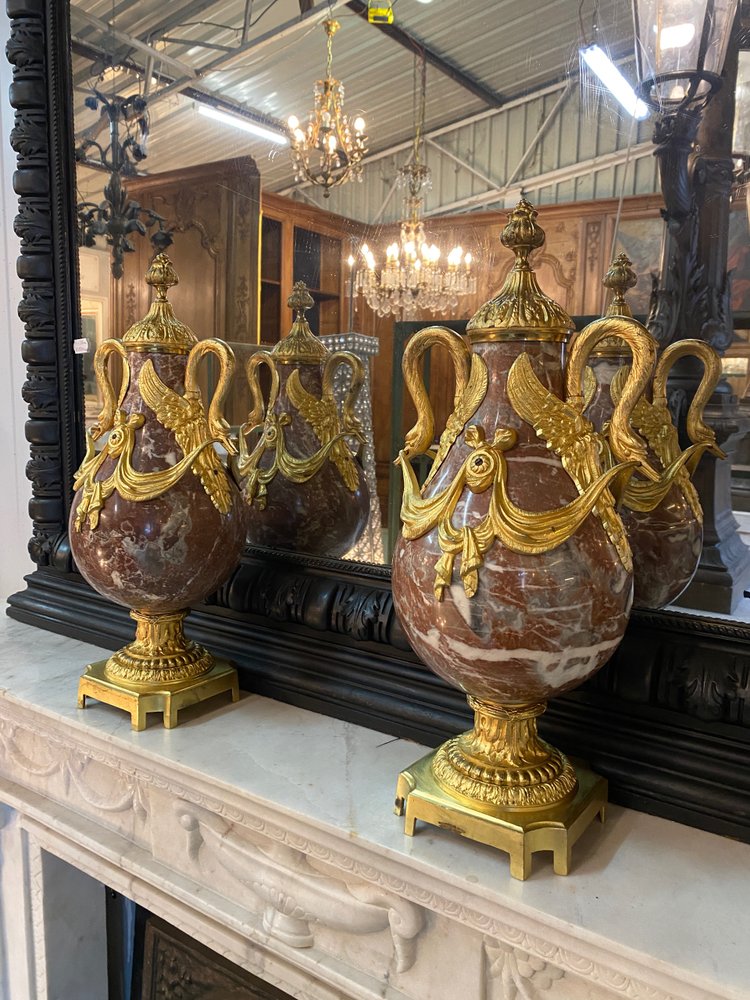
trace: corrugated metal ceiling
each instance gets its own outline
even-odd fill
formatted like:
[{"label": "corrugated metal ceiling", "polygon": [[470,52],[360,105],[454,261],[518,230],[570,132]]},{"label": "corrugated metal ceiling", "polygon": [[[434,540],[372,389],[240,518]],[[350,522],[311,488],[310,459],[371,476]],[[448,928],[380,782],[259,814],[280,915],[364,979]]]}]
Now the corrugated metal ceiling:
[{"label": "corrugated metal ceiling", "polygon": [[[160,51],[152,66],[156,79],[151,91],[151,132],[146,170],[151,173],[247,153],[256,157],[265,188],[277,191],[294,180],[288,151],[198,115],[196,102],[173,90],[160,97],[160,89],[190,76],[192,86],[282,121],[293,113],[304,119],[312,101],[312,85],[323,73],[325,58],[324,9],[277,37],[272,35],[300,18],[298,0],[268,0],[251,4],[252,24],[245,38],[246,51],[239,54],[225,51],[243,45],[244,0],[170,0],[77,0],[70,6],[73,37],[76,127],[79,132],[95,123],[96,113],[84,107],[84,97],[115,49],[117,59],[145,67],[148,56],[144,44]],[[582,33],[591,41],[593,0],[584,0],[580,20],[577,0],[404,0],[397,0],[393,7],[397,25],[451,65],[457,67],[505,101],[533,91],[577,69]],[[347,112],[361,111],[367,121],[370,151],[375,152],[411,138],[414,54],[341,3],[333,4],[342,27],[334,42],[334,73],[345,83]],[[427,73],[426,129],[457,121],[487,108],[487,103],[430,64]],[[598,9],[599,41],[618,55],[633,50],[630,5],[622,0],[599,0]],[[144,85],[137,72],[110,72],[99,83],[104,92],[135,90]],[[105,53],[92,77],[92,55],[96,50]],[[224,48],[202,48],[201,42]]]}]

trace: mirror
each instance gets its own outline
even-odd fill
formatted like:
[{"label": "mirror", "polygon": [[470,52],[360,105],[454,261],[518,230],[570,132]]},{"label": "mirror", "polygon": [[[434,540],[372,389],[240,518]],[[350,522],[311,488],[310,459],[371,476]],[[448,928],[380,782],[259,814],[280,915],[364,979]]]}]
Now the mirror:
[{"label": "mirror", "polygon": [[[100,162],[114,133],[126,147],[133,171],[124,177],[133,225],[118,278],[106,233],[90,227],[80,252],[83,373],[88,420],[98,407],[90,367],[92,349],[106,336],[119,335],[148,308],[148,291],[142,279],[155,247],[167,245],[182,281],[171,297],[178,315],[202,337],[217,336],[230,342],[243,363],[260,347],[276,345],[293,323],[287,300],[295,281],[303,280],[315,299],[307,320],[331,349],[351,349],[365,364],[367,375],[359,413],[365,440],[361,454],[372,498],[368,529],[347,557],[374,563],[388,562],[398,529],[400,485],[392,460],[415,416],[399,370],[406,337],[428,322],[460,327],[498,289],[513,260],[498,242],[506,211],[523,192],[536,207],[548,240],[534,260],[542,288],[576,318],[601,314],[606,302],[601,281],[613,252],[627,251],[640,277],[630,302],[636,315],[647,313],[652,272],[659,271],[664,230],[650,119],[633,119],[579,62],[579,49],[596,40],[634,80],[632,21],[629,4],[583,2],[576,19],[564,3],[519,8],[484,0],[467,5],[445,0],[397,0],[391,26],[368,23],[368,4],[360,1],[314,5],[295,0],[159,5],[139,0],[106,8],[89,0],[73,0],[71,16],[76,141],[79,151],[77,201],[95,215],[111,173]],[[471,274],[464,294],[384,315],[368,290],[368,251],[380,271],[405,215],[403,168],[415,160],[431,170],[431,187],[420,192],[427,243],[440,249],[439,266],[447,269],[450,248],[461,247],[459,272]],[[332,15],[341,25],[332,42],[333,74],[345,87],[344,111],[365,120],[367,150],[359,177],[326,191],[296,172],[288,142],[287,120],[294,114],[304,127],[327,62],[323,22]],[[738,314],[750,312],[750,265],[745,200],[737,200],[732,215],[729,265],[735,269],[733,304]],[[453,389],[448,359],[436,353],[429,360],[429,387],[439,428],[451,408]],[[750,384],[748,335],[739,330],[723,365],[735,393],[744,398]],[[738,509],[749,508],[750,458],[739,450],[736,471]],[[228,416],[236,427],[246,418],[249,402],[245,379],[238,376]],[[267,129],[265,136],[242,130],[247,124]]]}]

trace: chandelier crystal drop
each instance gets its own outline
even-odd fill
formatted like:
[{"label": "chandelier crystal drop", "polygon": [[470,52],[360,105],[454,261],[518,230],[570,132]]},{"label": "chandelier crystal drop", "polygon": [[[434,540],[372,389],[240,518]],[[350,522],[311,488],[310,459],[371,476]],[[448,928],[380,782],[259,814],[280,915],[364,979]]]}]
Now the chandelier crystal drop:
[{"label": "chandelier crystal drop", "polygon": [[292,114],[288,120],[291,154],[295,169],[295,181],[300,182],[306,180],[323,188],[324,197],[329,197],[331,188],[355,179],[361,181],[361,162],[367,151],[366,125],[362,115],[357,115],[352,122],[344,112],[344,85],[332,76],[332,41],[341,24],[332,17],[323,22],[327,40],[327,62],[325,79],[316,81],[314,92],[314,107],[309,116],[306,128],[302,127],[298,118]]},{"label": "chandelier crystal drop", "polygon": [[[447,255],[447,266],[441,266],[442,250],[434,243],[430,243],[425,232],[423,217],[423,193],[431,188],[431,172],[423,158],[426,81],[425,62],[421,60],[421,86],[417,88],[415,75],[415,135],[411,160],[399,170],[396,183],[405,190],[399,239],[385,249],[385,263],[379,268],[374,254],[366,243],[360,247],[362,262],[355,273],[354,288],[357,293],[363,295],[367,304],[378,316],[397,315],[404,319],[413,317],[422,312],[439,313],[458,306],[460,298],[476,293],[476,278],[471,271],[472,255],[457,244]],[[349,258],[350,267],[355,266],[354,258]]]}]

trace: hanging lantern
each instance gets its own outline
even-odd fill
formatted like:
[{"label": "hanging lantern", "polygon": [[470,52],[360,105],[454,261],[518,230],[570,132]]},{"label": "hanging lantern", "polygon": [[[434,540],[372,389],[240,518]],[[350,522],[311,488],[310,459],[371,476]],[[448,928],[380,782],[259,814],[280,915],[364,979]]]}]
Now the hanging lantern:
[{"label": "hanging lantern", "polygon": [[721,84],[721,74],[738,0],[633,0],[636,50],[640,95],[651,107],[663,112],[702,107]]}]

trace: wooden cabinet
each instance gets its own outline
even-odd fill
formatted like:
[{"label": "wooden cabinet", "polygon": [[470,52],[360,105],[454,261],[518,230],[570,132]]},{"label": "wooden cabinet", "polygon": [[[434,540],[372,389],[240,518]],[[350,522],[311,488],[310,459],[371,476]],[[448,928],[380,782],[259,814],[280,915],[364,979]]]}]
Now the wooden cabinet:
[{"label": "wooden cabinet", "polygon": [[316,304],[307,314],[312,330],[319,335],[343,333],[348,326],[346,275],[345,259],[351,251],[351,240],[360,241],[368,229],[364,225],[288,198],[264,192],[262,198],[260,289],[260,322],[261,340],[265,343],[274,343],[289,332],[293,317],[286,304],[295,281],[305,281]]},{"label": "wooden cabinet", "polygon": [[[128,180],[128,196],[161,216],[174,237],[168,251],[181,281],[169,294],[176,314],[193,329],[198,338],[219,337],[230,342],[257,343],[258,248],[259,236],[260,178],[254,161],[250,156],[232,159]],[[121,336],[132,323],[144,316],[151,298],[151,290],[143,279],[154,251],[149,240],[135,235],[133,239],[135,251],[125,255],[123,279],[114,282],[114,332]]]},{"label": "wooden cabinet", "polygon": [[261,226],[260,288],[259,293],[259,341],[263,343],[273,343],[278,340],[281,310],[282,260],[281,252],[282,234],[282,222],[269,216],[263,216]]},{"label": "wooden cabinet", "polygon": [[304,281],[316,304],[307,314],[311,328],[316,335],[329,335],[343,332],[340,322],[341,306],[342,245],[341,239],[298,226],[294,226],[293,281]]}]

